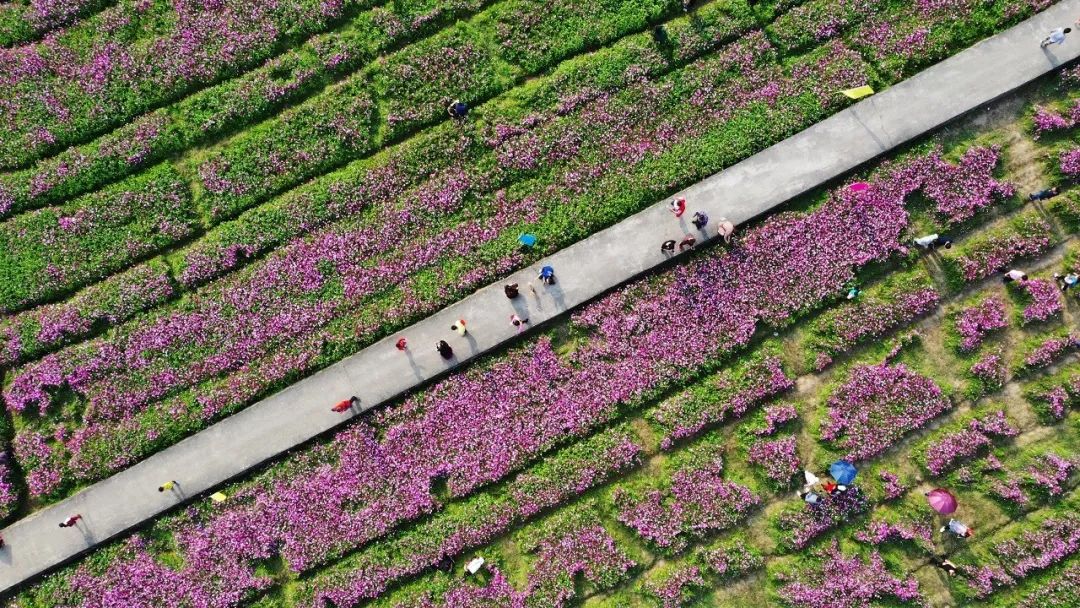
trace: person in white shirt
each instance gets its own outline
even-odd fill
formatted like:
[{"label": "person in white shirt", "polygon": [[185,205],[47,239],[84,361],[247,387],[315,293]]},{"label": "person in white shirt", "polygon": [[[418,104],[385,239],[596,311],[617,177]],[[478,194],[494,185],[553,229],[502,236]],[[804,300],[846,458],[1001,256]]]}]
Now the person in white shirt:
[{"label": "person in white shirt", "polygon": [[1049,35],[1041,42],[1040,47],[1044,48],[1052,44],[1062,44],[1065,40],[1067,34],[1071,32],[1071,28],[1057,28],[1051,31]]},{"label": "person in white shirt", "polygon": [[924,236],[914,239],[914,244],[919,247],[927,249],[936,241],[939,235],[936,233]]},{"label": "person in white shirt", "polygon": [[1074,273],[1070,273],[1063,276],[1063,275],[1056,273],[1053,276],[1059,287],[1063,292],[1075,287],[1080,281],[1080,276]]},{"label": "person in white shirt", "polygon": [[950,519],[947,525],[941,528],[940,532],[944,533],[947,530],[953,534],[958,538],[966,538],[971,536],[973,532],[971,528],[959,521],[954,519]]},{"label": "person in white shirt", "polygon": [[1007,283],[1015,281],[1023,281],[1028,279],[1027,275],[1021,271],[1016,269],[1012,269],[1005,273],[1002,279],[1004,283]]},{"label": "person in white shirt", "polygon": [[943,247],[947,249],[951,248],[952,244],[952,238],[935,233],[914,239],[914,244],[920,248],[933,251],[939,247]]}]

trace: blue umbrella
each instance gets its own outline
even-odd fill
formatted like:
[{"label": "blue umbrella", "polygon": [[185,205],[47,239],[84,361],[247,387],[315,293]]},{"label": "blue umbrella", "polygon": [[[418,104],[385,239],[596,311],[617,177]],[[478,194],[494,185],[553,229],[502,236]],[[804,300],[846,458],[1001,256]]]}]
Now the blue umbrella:
[{"label": "blue umbrella", "polygon": [[520,244],[526,247],[531,247],[535,245],[537,238],[535,235],[527,233],[522,233],[518,239]]},{"label": "blue umbrella", "polygon": [[838,484],[847,485],[851,483],[855,478],[858,470],[849,462],[845,460],[839,460],[830,465],[829,473],[835,479]]}]

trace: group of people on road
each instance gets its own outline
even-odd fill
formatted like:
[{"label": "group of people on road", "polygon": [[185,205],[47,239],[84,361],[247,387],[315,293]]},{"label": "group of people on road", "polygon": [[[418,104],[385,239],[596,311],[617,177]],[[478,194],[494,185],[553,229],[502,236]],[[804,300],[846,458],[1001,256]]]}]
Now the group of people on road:
[{"label": "group of people on road", "polygon": [[[539,269],[537,278],[543,285],[552,285],[556,283],[554,268],[548,264]],[[443,339],[439,339],[435,344],[435,349],[444,360],[451,360],[454,356],[454,350],[450,343]],[[524,331],[529,323],[529,318],[520,316],[515,313],[510,315],[509,322],[520,333]],[[354,396],[350,399],[341,401],[331,409],[336,412],[343,413],[353,408],[360,400]],[[520,289],[518,283],[509,283],[503,286],[504,295],[509,299],[514,300],[520,296]],[[464,338],[468,332],[466,319],[459,319],[450,325],[450,330]],[[404,352],[408,350],[408,342],[406,337],[399,337],[395,343],[397,350]],[[534,296],[538,296],[536,290],[530,282],[527,286]]]},{"label": "group of people on road", "polygon": [[[697,238],[690,233],[686,233],[680,242],[670,238],[661,244],[661,252],[666,255],[670,255],[674,253],[677,245],[679,252],[694,248],[697,243]],[[726,243],[730,242],[734,229],[734,224],[726,218],[720,218],[717,223],[717,230],[718,236],[722,237]],[[686,198],[678,197],[671,200],[668,204],[669,211],[677,218],[681,218],[686,211]],[[696,211],[691,218],[691,223],[697,230],[705,232],[710,220],[708,215],[703,211]]]},{"label": "group of people on road", "polygon": [[[80,520],[81,522],[84,518],[80,512],[67,517],[57,525],[60,529],[78,527]],[[158,486],[157,490],[160,494],[169,491],[173,491],[179,487],[179,482],[173,480],[169,480]],[[0,536],[0,548],[6,547],[6,542],[2,536]]]}]

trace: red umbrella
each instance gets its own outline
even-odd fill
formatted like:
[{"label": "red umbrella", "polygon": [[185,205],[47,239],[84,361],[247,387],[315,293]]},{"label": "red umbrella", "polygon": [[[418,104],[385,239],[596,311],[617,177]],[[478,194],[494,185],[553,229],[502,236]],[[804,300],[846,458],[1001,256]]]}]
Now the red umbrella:
[{"label": "red umbrella", "polygon": [[930,505],[933,509],[942,514],[948,515],[956,511],[958,505],[955,496],[946,490],[939,488],[926,493],[927,498]]}]

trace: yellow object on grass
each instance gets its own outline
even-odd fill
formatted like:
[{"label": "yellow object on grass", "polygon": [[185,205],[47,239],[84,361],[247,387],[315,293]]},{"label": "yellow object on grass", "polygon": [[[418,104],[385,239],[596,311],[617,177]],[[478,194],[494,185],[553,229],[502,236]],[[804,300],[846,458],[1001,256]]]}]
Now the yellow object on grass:
[{"label": "yellow object on grass", "polygon": [[222,502],[227,499],[227,495],[221,492],[216,492],[209,497],[216,502]]},{"label": "yellow object on grass", "polygon": [[874,89],[869,85],[864,85],[859,87],[844,90],[840,91],[846,96],[853,99],[857,99],[874,94]]}]

